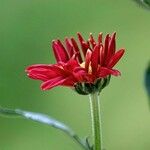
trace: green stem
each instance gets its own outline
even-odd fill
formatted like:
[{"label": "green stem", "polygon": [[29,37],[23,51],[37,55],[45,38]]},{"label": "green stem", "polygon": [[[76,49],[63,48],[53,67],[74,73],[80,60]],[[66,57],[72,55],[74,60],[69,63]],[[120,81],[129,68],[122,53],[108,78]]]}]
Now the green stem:
[{"label": "green stem", "polygon": [[93,138],[94,146],[94,150],[102,150],[102,136],[101,131],[102,133],[101,128],[101,121],[100,110],[99,97],[98,92],[95,92],[91,94],[90,97],[91,114],[92,120],[92,130]]}]

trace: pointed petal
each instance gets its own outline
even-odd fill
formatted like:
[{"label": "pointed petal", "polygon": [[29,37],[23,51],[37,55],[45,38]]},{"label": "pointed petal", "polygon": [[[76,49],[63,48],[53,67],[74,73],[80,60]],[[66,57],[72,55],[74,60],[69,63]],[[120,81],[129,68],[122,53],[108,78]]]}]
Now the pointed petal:
[{"label": "pointed petal", "polygon": [[79,68],[75,68],[73,72],[73,75],[77,82],[85,82],[86,81],[86,77],[87,73],[85,69],[81,67],[77,67]]},{"label": "pointed petal", "polygon": [[65,74],[62,68],[59,67],[61,66],[55,65],[49,65],[51,66],[45,65],[34,65],[30,67],[29,66],[27,71],[26,71],[28,76],[33,79],[45,81],[46,80],[57,77],[60,75]]},{"label": "pointed petal", "polygon": [[45,80],[56,77],[57,75],[58,77],[57,73],[51,70],[44,70],[34,69],[27,74],[30,78],[33,78],[39,80]]},{"label": "pointed petal", "polygon": [[65,49],[62,44],[58,39],[57,41],[53,41],[52,44],[53,51],[57,62],[67,62],[69,59],[68,55]]},{"label": "pointed petal", "polygon": [[90,49],[90,47],[88,42],[82,42],[81,48],[82,46],[83,55],[85,56],[88,49]]},{"label": "pointed petal", "polygon": [[78,32],[77,35],[80,42],[80,43],[85,42],[85,41],[82,36],[81,33]]},{"label": "pointed petal", "polygon": [[51,68],[52,65],[42,64],[36,64],[34,65],[28,66],[25,70],[25,72],[28,72],[35,68],[40,68],[47,69]]},{"label": "pointed petal", "polygon": [[88,40],[86,43],[87,47],[87,49],[90,49],[90,44]]},{"label": "pointed petal", "polygon": [[66,78],[66,80],[61,84],[64,86],[66,86],[73,87],[74,85],[77,81],[72,77],[70,77]]},{"label": "pointed petal", "polygon": [[66,79],[60,76],[55,78],[54,78],[42,83],[41,86],[42,90],[47,90],[52,88],[63,84],[63,83]]},{"label": "pointed petal", "polygon": [[98,66],[99,58],[100,51],[99,53],[100,48],[97,44],[94,48],[94,51],[92,53],[91,60],[92,74],[95,74],[97,70]]},{"label": "pointed petal", "polygon": [[89,46],[85,41],[80,33],[77,33],[78,37],[78,39],[80,43],[84,57],[86,54],[86,52]]},{"label": "pointed petal", "polygon": [[96,45],[96,43],[93,37],[92,33],[90,33],[89,43],[90,42],[92,46],[93,49]]},{"label": "pointed petal", "polygon": [[111,58],[107,66],[110,68],[113,68],[123,55],[125,51],[124,49],[121,49],[115,53]]},{"label": "pointed petal", "polygon": [[114,55],[116,48],[116,40],[115,42],[116,33],[113,33],[113,34],[109,42],[108,50],[107,59],[109,59]]},{"label": "pointed petal", "polygon": [[73,59],[71,59],[67,62],[68,63],[63,66],[64,70],[70,71],[71,72],[77,67],[79,67],[79,65],[77,61]]},{"label": "pointed petal", "polygon": [[67,79],[61,84],[64,86],[74,86],[76,82],[77,84],[78,80],[74,77],[74,72],[71,73],[73,74],[65,78]]},{"label": "pointed petal", "polygon": [[110,69],[103,67],[101,67],[99,71],[99,76],[103,78],[104,78],[109,75],[112,75],[117,76],[121,75],[119,71],[118,70]]},{"label": "pointed petal", "polygon": [[103,66],[104,64],[105,59],[104,56],[104,48],[102,44],[100,44],[100,52],[99,56],[100,54],[99,62],[100,66]]},{"label": "pointed petal", "polygon": [[98,38],[98,44],[100,45],[102,42],[102,33],[99,33]]},{"label": "pointed petal", "polygon": [[74,38],[71,38],[71,41],[75,51],[77,53],[77,57],[80,64],[81,63],[83,62],[82,59],[80,52],[80,51],[76,42]]},{"label": "pointed petal", "polygon": [[58,63],[61,59],[59,54],[57,48],[55,41],[52,41],[52,47],[55,58]]},{"label": "pointed petal", "polygon": [[108,48],[109,40],[109,34],[107,34],[105,38],[104,49],[104,57],[105,63],[106,65],[106,60],[108,52]]},{"label": "pointed petal", "polygon": [[29,73],[31,74],[27,74],[29,78],[36,80],[39,80],[44,81],[48,80],[47,76],[46,76],[42,74],[35,74]]},{"label": "pointed petal", "polygon": [[67,37],[65,40],[67,49],[69,54],[70,58],[74,55],[73,47],[69,39]]},{"label": "pointed petal", "polygon": [[88,49],[86,53],[85,62],[85,68],[88,73],[89,68],[90,60],[91,62],[91,57],[92,53],[91,50]]},{"label": "pointed petal", "polygon": [[55,72],[58,76],[59,75],[63,76],[64,75],[65,77],[65,69],[64,71],[63,66],[54,65],[51,67],[51,71]]}]

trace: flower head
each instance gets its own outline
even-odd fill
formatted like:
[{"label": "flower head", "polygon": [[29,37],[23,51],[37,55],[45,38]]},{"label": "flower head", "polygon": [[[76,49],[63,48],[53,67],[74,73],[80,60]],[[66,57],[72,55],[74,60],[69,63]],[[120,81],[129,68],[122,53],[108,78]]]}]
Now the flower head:
[{"label": "flower head", "polygon": [[91,34],[87,41],[84,40],[80,33],[78,33],[78,42],[73,38],[66,38],[64,45],[60,40],[56,40],[52,41],[52,46],[53,50],[56,60],[56,64],[42,64],[32,65],[26,68],[27,74],[30,78],[43,81],[40,87],[44,90],[47,90],[57,86],[66,86],[70,87],[75,88],[78,93],[83,94],[88,94],[96,90],[100,90],[105,87],[108,83],[111,75],[116,76],[120,76],[120,71],[113,69],[113,68],[124,54],[124,49],[119,49],[121,50],[116,51],[116,42],[115,38],[117,33],[113,33],[111,37],[108,33],[102,42],[102,32],[98,36],[98,40],[96,41]]}]

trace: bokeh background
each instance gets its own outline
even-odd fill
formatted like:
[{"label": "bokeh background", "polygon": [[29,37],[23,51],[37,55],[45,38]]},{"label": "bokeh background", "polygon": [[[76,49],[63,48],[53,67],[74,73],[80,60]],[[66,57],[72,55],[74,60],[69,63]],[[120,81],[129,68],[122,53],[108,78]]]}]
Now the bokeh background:
[{"label": "bokeh background", "polygon": [[[86,39],[91,31],[96,37],[99,32],[108,33],[117,32],[117,48],[126,47],[126,52],[125,56],[116,67],[121,70],[122,76],[117,78],[113,77],[109,86],[102,92],[101,96],[103,127],[103,136],[104,146],[106,150],[150,150],[150,115],[147,95],[144,88],[144,72],[150,58],[150,11],[141,8],[131,0],[70,0],[0,0],[0,105],[4,107],[13,108],[19,108],[32,111],[45,113],[54,117],[72,127],[79,135],[83,137],[91,135],[89,103],[88,97],[79,95],[70,89],[59,87],[49,91],[44,92],[39,89],[40,82],[28,79],[24,71],[25,67],[32,64],[41,63],[55,63],[55,62],[50,44],[52,40],[58,38],[62,40],[67,36],[76,36],[76,32],[80,31]],[[22,119],[12,119],[0,117],[0,150],[80,150],[81,148],[73,141],[61,132],[45,125]]]}]

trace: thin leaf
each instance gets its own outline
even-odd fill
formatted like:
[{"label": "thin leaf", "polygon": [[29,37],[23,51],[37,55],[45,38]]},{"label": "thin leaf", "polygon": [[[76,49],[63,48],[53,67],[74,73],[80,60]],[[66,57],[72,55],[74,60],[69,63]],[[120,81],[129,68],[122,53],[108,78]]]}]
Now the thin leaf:
[{"label": "thin leaf", "polygon": [[90,150],[94,150],[93,145],[90,144],[89,137],[86,137],[85,140]]},{"label": "thin leaf", "polygon": [[16,110],[7,109],[3,109],[5,108],[0,107],[0,114],[4,116],[11,117],[16,117],[21,116],[14,111]]},{"label": "thin leaf", "polygon": [[91,150],[85,141],[81,139],[76,135],[74,131],[64,124],[60,122],[55,119],[44,114],[32,112],[24,111],[25,110],[16,109],[14,110],[0,107],[0,114],[6,116],[8,116],[13,117],[11,116],[18,117],[16,116],[21,117],[22,117],[26,119],[38,122],[44,124],[51,126],[62,131],[68,135],[69,137],[73,138],[76,142],[81,145],[83,149],[87,150]]}]

